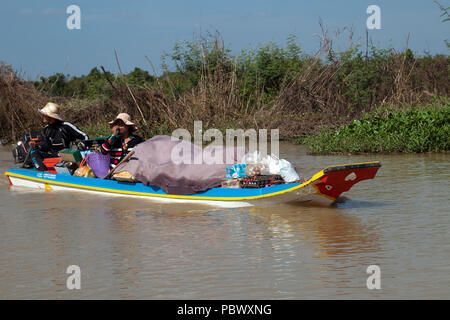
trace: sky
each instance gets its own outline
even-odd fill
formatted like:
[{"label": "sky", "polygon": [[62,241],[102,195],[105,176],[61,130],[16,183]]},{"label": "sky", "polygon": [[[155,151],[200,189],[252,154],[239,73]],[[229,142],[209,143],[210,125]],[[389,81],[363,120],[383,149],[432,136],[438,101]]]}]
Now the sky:
[{"label": "sky", "polygon": [[[450,39],[450,22],[443,23],[438,5],[431,0],[340,0],[278,0],[221,0],[167,0],[163,1],[151,0],[1,0],[0,5],[0,61],[12,66],[27,79],[33,80],[59,72],[73,76],[87,74],[94,67],[103,66],[114,74],[119,72],[115,59],[115,49],[118,55],[122,71],[126,73],[137,67],[153,72],[145,57],[148,56],[159,73],[161,72],[161,54],[169,53],[178,41],[193,40],[195,36],[210,31],[219,31],[225,44],[234,54],[266,44],[271,41],[285,47],[287,37],[291,34],[296,35],[298,43],[305,52],[313,53],[318,49],[321,30],[319,23],[320,18],[332,33],[336,28],[350,27],[354,29],[353,43],[365,44],[366,21],[370,15],[365,12],[369,5],[378,5],[381,11],[381,29],[368,31],[372,44],[384,48],[391,47],[403,51],[410,33],[408,47],[418,54],[449,54],[444,39]],[[81,11],[81,29],[67,29],[66,22],[70,15],[65,11],[69,5],[78,5]],[[338,49],[347,49],[349,42],[345,34],[336,42]],[[450,6],[450,0],[439,0],[444,7]]]}]

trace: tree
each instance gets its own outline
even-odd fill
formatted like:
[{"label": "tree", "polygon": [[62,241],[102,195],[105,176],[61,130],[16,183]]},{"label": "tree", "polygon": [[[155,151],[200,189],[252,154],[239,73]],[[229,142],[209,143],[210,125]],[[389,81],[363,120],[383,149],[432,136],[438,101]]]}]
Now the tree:
[{"label": "tree", "polygon": [[[442,23],[443,22],[445,22],[450,21],[450,15],[449,13],[450,7],[445,7],[442,5],[436,0],[433,1],[440,7],[441,13],[442,11],[441,17],[443,17]],[[450,48],[450,43],[446,38],[445,42],[448,48]]]}]

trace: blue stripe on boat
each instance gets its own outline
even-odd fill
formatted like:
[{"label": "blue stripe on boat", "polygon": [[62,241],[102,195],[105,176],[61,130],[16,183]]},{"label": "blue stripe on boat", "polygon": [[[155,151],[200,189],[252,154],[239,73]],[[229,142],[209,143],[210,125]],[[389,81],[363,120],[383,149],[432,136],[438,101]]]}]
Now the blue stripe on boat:
[{"label": "blue stripe on boat", "polygon": [[[26,169],[9,169],[8,173],[16,174],[32,178],[41,179],[50,184],[57,182],[76,185],[81,187],[85,186],[86,187],[101,188],[120,191],[146,193],[149,194],[170,196],[159,187],[155,186],[147,186],[140,183],[123,182],[112,180],[106,180],[95,178],[89,178],[72,176],[67,174],[55,174]],[[262,188],[249,189],[243,188],[213,188],[203,192],[191,195],[181,195],[184,197],[201,197],[222,198],[251,197],[265,195],[289,189],[300,185],[300,183],[289,183]]]}]

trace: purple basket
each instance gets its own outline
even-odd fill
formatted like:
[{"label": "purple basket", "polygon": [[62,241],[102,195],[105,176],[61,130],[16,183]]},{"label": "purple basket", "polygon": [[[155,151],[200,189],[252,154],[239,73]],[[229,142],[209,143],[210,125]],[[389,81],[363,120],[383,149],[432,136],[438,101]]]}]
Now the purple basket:
[{"label": "purple basket", "polygon": [[97,153],[94,153],[88,154],[86,162],[91,168],[93,172],[98,178],[102,178],[108,174],[110,170],[110,155],[108,154],[104,155],[101,153],[95,152]]}]

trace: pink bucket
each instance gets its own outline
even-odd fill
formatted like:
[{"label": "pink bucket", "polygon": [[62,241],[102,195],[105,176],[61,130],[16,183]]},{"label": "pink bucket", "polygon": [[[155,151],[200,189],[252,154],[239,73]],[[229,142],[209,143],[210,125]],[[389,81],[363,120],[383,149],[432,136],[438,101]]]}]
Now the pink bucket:
[{"label": "pink bucket", "polygon": [[102,178],[108,174],[110,170],[110,155],[108,154],[105,155],[101,153],[95,152],[97,153],[92,153],[87,155],[87,159],[86,160],[87,164],[91,167],[93,172],[98,178]]}]

